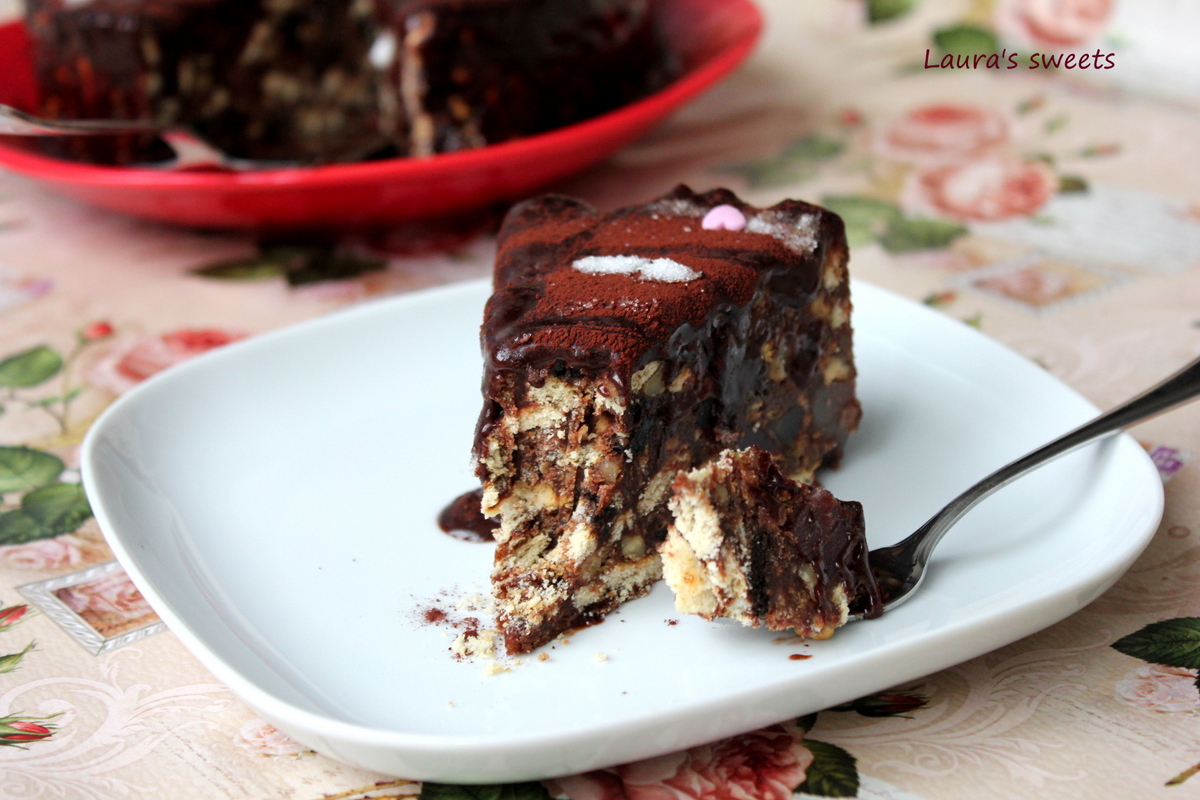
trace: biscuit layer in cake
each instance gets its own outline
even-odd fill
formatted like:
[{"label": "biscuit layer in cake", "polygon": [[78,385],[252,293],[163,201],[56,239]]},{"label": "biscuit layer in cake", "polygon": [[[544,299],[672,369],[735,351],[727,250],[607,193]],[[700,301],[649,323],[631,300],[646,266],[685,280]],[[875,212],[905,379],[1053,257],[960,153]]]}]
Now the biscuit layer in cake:
[{"label": "biscuit layer in cake", "polygon": [[781,630],[791,628],[804,637],[823,639],[848,620],[852,604],[870,618],[882,611],[879,591],[868,564],[861,503],[840,501],[824,488],[790,481],[776,466],[770,454],[752,447],[741,451],[724,451],[714,460],[675,479],[669,506],[675,518],[661,551],[665,580],[673,591],[677,610],[711,619],[727,616],[749,626]]},{"label": "biscuit layer in cake", "polygon": [[[513,208],[500,231],[494,293],[486,308],[482,336],[485,359],[484,404],[474,445],[485,516],[501,518],[492,582],[508,652],[523,653],[646,592],[662,573],[657,549],[671,520],[666,501],[677,473],[705,462],[724,448],[754,445],[776,454],[788,474],[809,481],[817,467],[837,465],[846,436],[856,427],[861,412],[854,393],[846,246],[841,219],[822,208],[791,200],[763,210],[746,205],[725,189],[698,194],[682,186],[657,201],[603,215],[577,200],[550,195]],[[710,229],[704,219],[719,205],[723,228]]]}]

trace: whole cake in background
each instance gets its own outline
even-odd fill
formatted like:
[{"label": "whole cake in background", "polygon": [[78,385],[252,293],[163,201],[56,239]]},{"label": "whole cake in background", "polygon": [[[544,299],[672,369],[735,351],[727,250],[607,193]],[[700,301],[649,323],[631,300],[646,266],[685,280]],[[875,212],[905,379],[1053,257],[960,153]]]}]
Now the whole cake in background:
[{"label": "whole cake in background", "polygon": [[546,195],[512,209],[500,230],[493,294],[486,307],[483,326],[484,404],[475,440],[476,470],[483,483],[483,514],[500,519],[492,583],[507,652],[521,654],[646,592],[663,575],[659,549],[672,519],[667,501],[678,473],[700,466],[726,448],[755,446],[771,454],[789,477],[810,482],[819,466],[837,466],[845,439],[856,427],[861,414],[855,391],[846,242],[841,218],[816,206],[789,199],[765,210],[747,205],[725,189],[698,194],[682,186],[659,200],[604,215],[574,199]]},{"label": "whole cake in background", "polygon": [[[43,115],[54,118],[148,119],[189,125],[203,138],[232,157],[316,164],[392,156],[421,156],[483,146],[572,124],[620,106],[663,86],[674,74],[673,62],[659,38],[649,0],[84,0],[27,0],[27,26],[33,41]],[[130,163],[169,157],[152,135],[76,138],[47,145],[67,148],[72,157],[115,163]]]}]

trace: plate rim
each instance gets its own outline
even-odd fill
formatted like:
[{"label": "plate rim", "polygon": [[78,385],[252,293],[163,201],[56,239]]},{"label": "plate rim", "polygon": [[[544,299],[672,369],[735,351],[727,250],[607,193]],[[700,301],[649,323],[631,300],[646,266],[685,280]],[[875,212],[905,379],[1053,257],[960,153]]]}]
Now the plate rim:
[{"label": "plate rim", "polygon": [[[662,106],[671,111],[714,85],[749,57],[761,36],[765,18],[752,0],[658,0],[657,4],[699,2],[736,9],[742,15],[739,35],[652,93],[594,117],[551,130],[478,148],[439,154],[423,159],[406,157],[295,167],[227,172],[181,171],[172,172],[147,167],[100,165],[57,158],[8,146],[0,136],[0,165],[32,178],[70,185],[131,188],[143,187],[185,189],[196,192],[273,192],[293,184],[315,187],[375,182],[381,177],[412,179],[435,179],[443,174],[490,166],[497,159],[521,160],[562,143],[623,126],[627,119],[650,115]],[[21,19],[0,26],[8,29],[25,27]]]}]

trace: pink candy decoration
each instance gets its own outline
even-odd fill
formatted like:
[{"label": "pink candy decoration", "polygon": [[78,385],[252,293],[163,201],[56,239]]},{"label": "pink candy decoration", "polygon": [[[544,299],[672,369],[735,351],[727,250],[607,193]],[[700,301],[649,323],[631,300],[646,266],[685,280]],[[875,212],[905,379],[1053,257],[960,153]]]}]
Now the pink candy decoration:
[{"label": "pink candy decoration", "polygon": [[702,221],[702,228],[706,230],[720,230],[739,231],[744,229],[746,225],[746,218],[740,210],[731,205],[723,204],[714,207],[706,213]]}]

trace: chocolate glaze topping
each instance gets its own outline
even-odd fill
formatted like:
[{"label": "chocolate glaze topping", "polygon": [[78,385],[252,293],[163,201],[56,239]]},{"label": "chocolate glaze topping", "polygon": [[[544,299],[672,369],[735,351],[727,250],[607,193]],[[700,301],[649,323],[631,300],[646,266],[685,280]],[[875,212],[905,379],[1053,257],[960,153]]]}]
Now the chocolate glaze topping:
[{"label": "chocolate glaze topping", "polygon": [[[603,215],[583,202],[563,196],[544,196],[527,201],[510,210],[500,231],[493,294],[486,307],[481,336],[485,358],[484,399],[495,400],[497,383],[505,371],[522,373],[530,385],[540,385],[548,375],[582,372],[593,378],[602,374],[624,392],[634,371],[660,355],[673,356],[693,343],[714,318],[725,324],[761,290],[770,290],[778,301],[797,308],[810,302],[819,287],[823,243],[841,238],[842,220],[822,208],[790,199],[761,212],[722,188],[698,195],[682,185],[657,201]],[[647,280],[631,274],[583,274],[571,264],[587,256],[669,257],[700,274],[693,280],[678,282]],[[745,231],[703,230],[700,221],[708,209],[725,204],[736,206],[750,221]],[[476,454],[498,417],[499,406],[486,404],[476,434]],[[731,364],[723,385],[715,390],[728,403],[739,390],[736,366]]]}]

